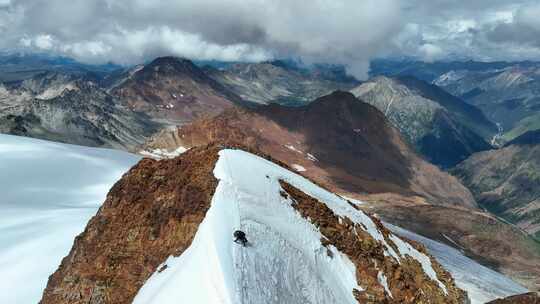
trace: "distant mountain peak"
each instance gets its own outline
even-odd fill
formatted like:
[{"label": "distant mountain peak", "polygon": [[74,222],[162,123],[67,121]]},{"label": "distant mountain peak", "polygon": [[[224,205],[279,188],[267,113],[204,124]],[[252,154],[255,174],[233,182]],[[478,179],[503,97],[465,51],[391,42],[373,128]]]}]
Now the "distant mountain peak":
[{"label": "distant mountain peak", "polygon": [[168,124],[174,125],[186,122],[200,116],[209,115],[215,115],[236,102],[241,102],[241,98],[230,91],[207,75],[205,71],[187,59],[168,56],[158,58],[143,66],[126,71],[116,79],[111,82],[115,83],[110,90],[111,95],[116,97],[129,108],[137,112],[142,112],[159,121],[164,121]]},{"label": "distant mountain peak", "polygon": [[155,59],[144,67],[141,71],[142,73],[149,72],[156,72],[164,74],[180,73],[203,74],[200,68],[195,65],[192,61],[184,58],[169,56],[164,57],[159,57]]},{"label": "distant mountain peak", "polygon": [[149,66],[156,65],[172,64],[185,63],[189,63],[193,64],[194,63],[190,60],[182,57],[168,56],[161,56],[163,57],[158,57],[153,60],[148,64]]}]

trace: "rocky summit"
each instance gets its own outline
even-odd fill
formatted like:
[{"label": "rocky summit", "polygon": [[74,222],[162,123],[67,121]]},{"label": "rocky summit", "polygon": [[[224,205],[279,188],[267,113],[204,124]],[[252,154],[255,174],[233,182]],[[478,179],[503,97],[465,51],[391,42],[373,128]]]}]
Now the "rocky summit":
[{"label": "rocky summit", "polygon": [[222,110],[229,107],[236,102],[240,102],[242,99],[211,78],[201,69],[189,60],[175,57],[160,57],[146,65],[127,71],[119,76],[114,80],[108,80],[114,84],[109,90],[112,95],[116,97],[131,110],[138,112],[144,112],[155,120],[170,124],[181,124],[202,116],[219,114]]}]

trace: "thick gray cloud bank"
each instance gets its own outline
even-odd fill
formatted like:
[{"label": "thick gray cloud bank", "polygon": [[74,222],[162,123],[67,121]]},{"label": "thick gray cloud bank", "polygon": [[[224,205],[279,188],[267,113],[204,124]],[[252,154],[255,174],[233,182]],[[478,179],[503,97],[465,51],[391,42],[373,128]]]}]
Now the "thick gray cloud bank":
[{"label": "thick gray cloud bank", "polygon": [[540,59],[540,5],[537,1],[517,0],[513,1],[501,0],[305,0],[0,0],[0,49],[24,49],[50,52],[73,57],[84,62],[99,63],[110,61],[121,64],[133,64],[162,55],[174,55],[203,60],[254,61],[285,57],[300,58],[307,62],[344,63],[352,74],[359,77],[366,76],[370,58],[385,56],[405,56],[428,60],[463,58],[488,60],[507,59]]}]

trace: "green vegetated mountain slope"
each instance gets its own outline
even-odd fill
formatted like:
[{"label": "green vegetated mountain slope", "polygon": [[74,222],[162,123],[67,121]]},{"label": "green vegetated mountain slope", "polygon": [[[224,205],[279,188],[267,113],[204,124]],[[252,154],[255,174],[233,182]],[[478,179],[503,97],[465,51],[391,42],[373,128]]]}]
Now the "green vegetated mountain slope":
[{"label": "green vegetated mountain slope", "polygon": [[461,97],[465,100],[481,109],[489,119],[499,124],[504,131],[503,143],[509,141],[526,132],[538,129],[538,119],[540,112],[540,64],[516,64],[500,69],[491,69],[480,71],[471,71],[465,70],[451,71],[441,76],[433,82],[453,94]]},{"label": "green vegetated mountain slope", "polygon": [[442,167],[448,168],[467,158],[470,154],[490,148],[489,140],[496,134],[497,130],[496,126],[488,120],[484,116],[478,109],[449,94],[437,87],[420,80],[410,77],[391,78],[385,77],[375,77],[350,91],[359,98],[373,105],[386,115],[391,123],[399,129],[408,142],[430,161]]},{"label": "green vegetated mountain slope", "polygon": [[540,240],[540,131],[530,131],[513,140],[501,149],[482,152],[475,154],[452,170],[455,175],[461,179],[463,183],[469,187],[480,204],[490,211],[517,225],[528,233]]},{"label": "green vegetated mountain slope", "polygon": [[507,142],[512,140],[530,131],[540,130],[540,112],[535,114],[534,114],[523,119],[519,121],[515,124],[514,128],[504,133],[502,137],[503,142]]},{"label": "green vegetated mountain slope", "polygon": [[527,61],[521,62],[478,62],[474,61],[458,62],[435,62],[431,63],[412,61],[401,61],[379,60],[372,63],[371,68],[371,75],[402,76],[412,76],[437,85],[450,93],[479,108],[488,119],[498,124],[503,134],[497,137],[495,143],[501,145],[524,133],[538,128],[537,124],[533,123],[540,110],[540,63]]}]

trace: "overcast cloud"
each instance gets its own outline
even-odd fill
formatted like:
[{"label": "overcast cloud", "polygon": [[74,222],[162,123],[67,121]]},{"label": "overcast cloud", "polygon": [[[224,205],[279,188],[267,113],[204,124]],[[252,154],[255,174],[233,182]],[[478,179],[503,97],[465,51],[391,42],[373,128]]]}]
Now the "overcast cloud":
[{"label": "overcast cloud", "polygon": [[255,61],[286,57],[300,58],[307,62],[345,63],[350,73],[361,78],[366,75],[370,59],[383,56],[412,57],[428,61],[441,59],[512,60],[540,60],[540,4],[536,1],[522,0],[510,1],[504,0],[311,0],[120,0],[0,0],[0,49],[36,50],[69,56],[85,62],[98,63],[110,61],[121,64],[134,64],[162,55],[174,55],[197,59],[212,59],[230,61]]}]

